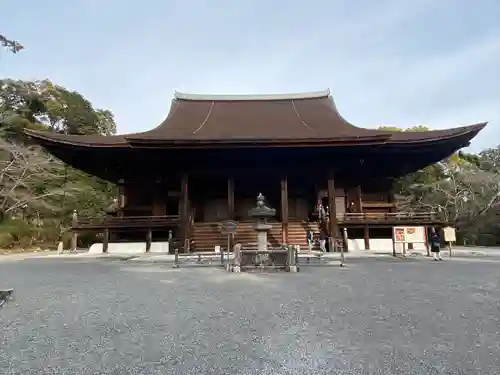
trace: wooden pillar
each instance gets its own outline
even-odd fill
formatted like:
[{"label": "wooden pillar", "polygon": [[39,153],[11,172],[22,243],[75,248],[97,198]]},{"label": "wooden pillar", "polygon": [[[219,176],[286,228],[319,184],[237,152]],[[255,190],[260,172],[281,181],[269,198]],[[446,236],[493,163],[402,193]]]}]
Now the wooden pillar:
[{"label": "wooden pillar", "polygon": [[235,216],[235,193],[234,188],[235,190],[234,182],[234,178],[230,177],[229,176],[227,185],[228,193],[228,215],[230,220],[234,220]]},{"label": "wooden pillar", "polygon": [[124,181],[125,180],[121,179],[118,182],[118,207],[117,213],[118,217],[122,217],[124,216],[125,198],[125,190]]},{"label": "wooden pillar", "polygon": [[181,214],[185,219],[188,215],[189,205],[188,183],[188,176],[189,175],[185,174],[182,179],[181,184],[182,204],[182,209]]},{"label": "wooden pillar", "polygon": [[369,229],[368,225],[365,225],[364,228],[364,240],[365,248],[366,250],[370,250],[369,235]]},{"label": "wooden pillar", "polygon": [[396,201],[395,194],[394,185],[394,181],[390,181],[390,185],[388,195],[388,203],[390,203],[394,204],[394,205],[390,207],[389,212],[391,213],[396,212],[396,208],[395,205]]},{"label": "wooden pillar", "polygon": [[362,196],[362,191],[361,186],[359,183],[356,187],[355,191],[355,195],[356,199],[355,200],[356,209],[357,211],[355,212],[362,213],[363,211],[363,206],[362,201],[363,203]]},{"label": "wooden pillar", "polygon": [[103,253],[107,253],[108,252],[109,242],[109,230],[107,227],[103,232]]},{"label": "wooden pillar", "polygon": [[187,233],[189,222],[189,211],[188,176],[187,174],[184,174],[181,181],[181,196],[182,194],[181,200],[182,204],[181,205],[181,223],[182,227],[181,231],[182,235],[181,240],[184,245],[184,252],[188,252],[189,248],[189,244],[187,238]]},{"label": "wooden pillar", "polygon": [[329,217],[329,228],[328,228],[330,239],[330,251],[335,250],[331,247],[335,242],[335,240],[339,234],[336,213],[335,188],[334,172],[329,170],[328,177],[328,195]]},{"label": "wooden pillar", "polygon": [[[71,243],[70,247],[70,251],[75,252],[77,248],[77,244],[78,234],[76,230],[73,230],[72,233]],[[72,216],[72,227],[74,228],[77,226],[78,222],[77,212],[78,211],[74,210]]]},{"label": "wooden pillar", "polygon": [[149,228],[146,235],[146,252],[149,252],[151,250],[152,236],[152,230],[153,229]]},{"label": "wooden pillar", "polygon": [[395,206],[391,206],[389,210],[390,213],[396,212],[395,202],[396,204],[396,202],[394,190],[391,187],[391,190],[389,192],[389,198],[388,196],[389,203],[395,204],[393,205]]},{"label": "wooden pillar", "polygon": [[282,244],[288,244],[288,220],[289,222],[288,213],[288,183],[287,176],[283,175],[281,179],[281,208],[282,230]]}]

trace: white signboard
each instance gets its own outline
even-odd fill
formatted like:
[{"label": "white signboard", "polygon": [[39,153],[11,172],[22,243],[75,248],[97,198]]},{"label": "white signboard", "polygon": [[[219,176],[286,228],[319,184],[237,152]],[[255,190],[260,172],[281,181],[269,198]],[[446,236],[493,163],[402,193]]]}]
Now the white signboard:
[{"label": "white signboard", "polygon": [[456,242],[456,233],[455,228],[451,227],[446,227],[443,229],[444,237],[444,241],[447,242]]},{"label": "white signboard", "polygon": [[425,243],[425,231],[424,227],[393,227],[393,237],[395,243]]}]

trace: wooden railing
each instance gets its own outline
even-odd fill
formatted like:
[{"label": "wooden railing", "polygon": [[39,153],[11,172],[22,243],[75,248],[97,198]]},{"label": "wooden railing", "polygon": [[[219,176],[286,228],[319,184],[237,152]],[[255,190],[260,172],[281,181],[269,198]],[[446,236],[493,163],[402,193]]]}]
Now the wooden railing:
[{"label": "wooden railing", "polygon": [[368,213],[348,213],[336,214],[338,223],[349,223],[358,222],[362,223],[385,222],[389,223],[406,222],[413,222],[417,223],[434,222],[442,221],[440,217],[437,213],[427,212],[414,212],[416,213],[408,212],[384,213]]},{"label": "wooden railing", "polygon": [[121,228],[126,229],[131,228],[144,229],[170,226],[179,223],[180,219],[179,215],[166,215],[164,216],[130,216],[122,217],[88,218],[78,218],[75,224],[72,225],[72,229],[119,229]]}]

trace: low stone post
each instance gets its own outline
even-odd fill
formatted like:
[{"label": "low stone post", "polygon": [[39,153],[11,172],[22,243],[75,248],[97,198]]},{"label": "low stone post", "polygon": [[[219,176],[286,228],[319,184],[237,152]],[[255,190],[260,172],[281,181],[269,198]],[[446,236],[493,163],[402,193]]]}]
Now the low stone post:
[{"label": "low stone post", "polygon": [[[73,229],[72,234],[70,251],[72,252],[76,252],[77,247],[77,243],[78,235],[76,231],[76,230]],[[76,227],[78,220],[76,208],[73,212],[72,217],[72,226],[73,228]]]},{"label": "low stone post", "polygon": [[170,229],[168,232],[168,253],[170,253],[171,254],[173,242],[173,231]]},{"label": "low stone post", "polygon": [[238,273],[242,272],[241,271],[241,244],[236,244],[234,247],[234,262],[232,271]]},{"label": "low stone post", "polygon": [[150,228],[148,228],[146,235],[146,252],[150,252],[151,248],[152,240],[152,229]]},{"label": "low stone post", "polygon": [[174,263],[173,268],[179,268],[179,258],[178,249],[177,247],[175,248]]},{"label": "low stone post", "polygon": [[288,265],[288,271],[291,272],[297,272],[297,267],[295,263],[295,253],[296,251],[295,246],[289,245],[287,249],[288,255],[287,259]]},{"label": "low stone post", "polygon": [[59,255],[63,254],[63,243],[62,238],[61,238],[58,243],[57,252],[58,256]]}]

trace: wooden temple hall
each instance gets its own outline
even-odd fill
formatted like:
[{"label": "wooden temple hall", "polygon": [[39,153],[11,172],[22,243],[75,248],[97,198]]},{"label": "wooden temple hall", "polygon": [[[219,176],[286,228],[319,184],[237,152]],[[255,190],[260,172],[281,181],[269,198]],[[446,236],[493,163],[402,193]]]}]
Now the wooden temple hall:
[{"label": "wooden temple hall", "polygon": [[487,123],[482,123],[456,128],[423,132],[392,132],[360,128],[351,124],[340,115],[328,90],[319,92],[276,95],[202,95],[175,93],[167,118],[154,129],[139,133],[110,136],[66,135],[26,130],[28,135],[52,154],[73,167],[117,184],[119,188],[116,211],[100,218],[80,218],[72,224],[75,231],[96,230],[105,233],[104,242],[145,241],[148,251],[156,241],[165,241],[170,237],[184,251],[213,251],[216,245],[226,246],[226,238],[220,233],[220,223],[229,219],[239,222],[234,240],[242,244],[255,242],[255,233],[247,215],[249,209],[255,207],[257,195],[262,192],[268,205],[278,211],[269,236],[270,245],[293,244],[307,248],[306,234],[310,229],[318,236],[319,230],[316,208],[319,200],[328,209],[329,221],[326,229],[332,238],[339,239],[346,234],[349,241],[344,243],[344,248],[370,249],[378,238],[391,238],[393,226],[434,226],[443,224],[431,213],[415,213],[397,212],[392,187],[394,178],[413,172],[447,157],[470,142]]}]

